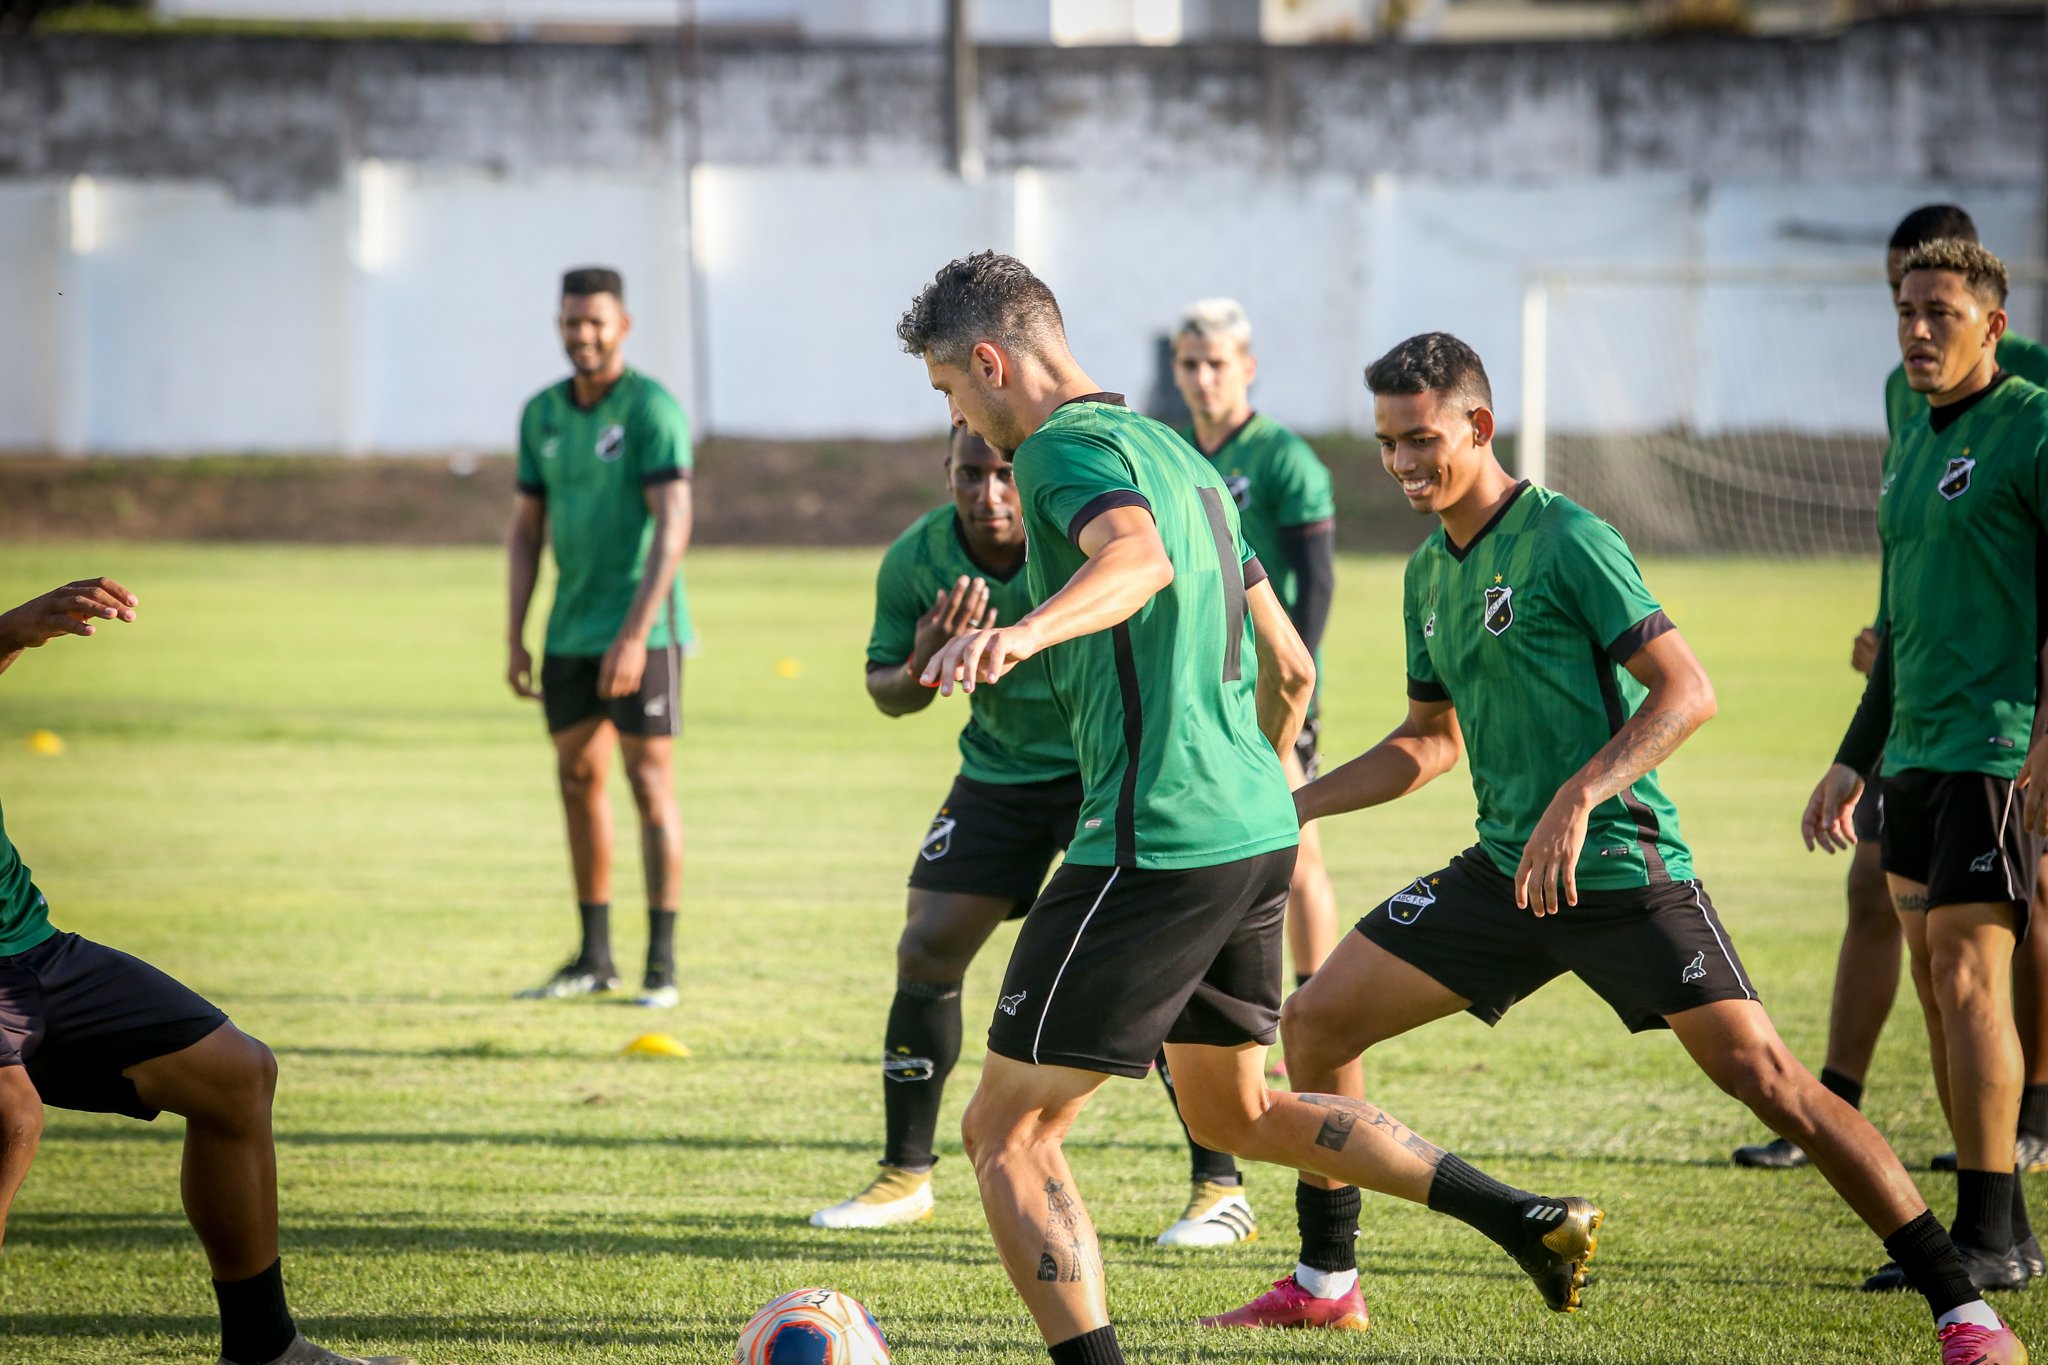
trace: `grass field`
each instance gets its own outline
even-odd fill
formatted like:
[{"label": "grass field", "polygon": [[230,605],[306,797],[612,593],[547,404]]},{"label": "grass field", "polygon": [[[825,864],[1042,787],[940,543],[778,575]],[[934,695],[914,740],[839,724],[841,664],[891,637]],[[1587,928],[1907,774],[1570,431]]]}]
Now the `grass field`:
[{"label": "grass field", "polygon": [[[863,1184],[879,1148],[878,1048],[907,863],[953,768],[957,705],[894,723],[874,714],[859,686],[873,553],[693,553],[690,588],[707,642],[688,672],[681,786],[689,833],[681,1008],[654,1018],[611,1004],[514,1004],[571,947],[573,915],[541,722],[501,685],[500,562],[492,552],[15,545],[0,547],[0,594],[10,603],[82,573],[113,573],[142,596],[142,621],[28,655],[0,681],[0,801],[60,924],[144,955],[208,994],[277,1050],[286,1273],[303,1326],[334,1345],[415,1352],[428,1362],[720,1362],[747,1313],[780,1290],[828,1282],[866,1301],[904,1362],[1042,1362],[1042,1348],[996,1264],[956,1135],[1010,933],[999,936],[969,978],[968,1051],[947,1098],[935,1222],[884,1234],[820,1234],[804,1217]],[[1374,1099],[1444,1145],[1529,1187],[1595,1196],[1610,1213],[1585,1311],[1553,1318],[1506,1259],[1464,1226],[1369,1195],[1359,1258],[1376,1325],[1366,1337],[1201,1333],[1193,1316],[1243,1302],[1293,1263],[1292,1175],[1261,1166],[1247,1176],[1266,1239],[1227,1251],[1169,1254],[1150,1245],[1185,1197],[1185,1155],[1157,1084],[1111,1082],[1069,1147],[1104,1242],[1114,1315],[1134,1361],[1927,1362],[1935,1346],[1922,1303],[1854,1292],[1882,1251],[1813,1175],[1737,1172],[1726,1153],[1760,1130],[1690,1070],[1668,1034],[1631,1038],[1585,989],[1557,983],[1493,1032],[1461,1017],[1374,1051],[1366,1070]],[[1842,864],[1800,850],[1795,815],[1854,700],[1846,646],[1874,597],[1869,563],[1651,563],[1648,577],[1717,680],[1722,713],[1666,771],[1709,885],[1786,1037],[1817,1062],[1841,909]],[[0,1255],[0,1362],[212,1361],[216,1337],[205,1264],[176,1204],[179,1124],[55,1113]],[[1325,663],[1328,749],[1354,753],[1401,714],[1397,562],[1347,559]],[[1470,842],[1470,792],[1460,775],[1394,807],[1334,823],[1325,834],[1344,910],[1353,914]],[[1944,1146],[1915,1008],[1902,999],[1871,1082],[1868,1111],[1917,1168]],[[623,962],[642,948],[631,838],[614,911]],[[670,1029],[695,1052],[685,1062],[619,1058],[619,1047],[647,1026]],[[23,739],[46,726],[68,742],[61,757],[32,755]],[[1952,1182],[1920,1175],[1938,1214],[1952,1212]],[[2035,1315],[2022,1295],[2001,1306],[2023,1329]]]}]

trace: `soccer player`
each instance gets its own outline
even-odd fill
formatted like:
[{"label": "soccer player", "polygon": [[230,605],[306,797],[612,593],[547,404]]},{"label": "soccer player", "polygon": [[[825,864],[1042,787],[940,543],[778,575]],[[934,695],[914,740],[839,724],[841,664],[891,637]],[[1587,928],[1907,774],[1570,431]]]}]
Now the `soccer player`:
[{"label": "soccer player", "polygon": [[[1403,604],[1409,693],[1407,716],[1379,745],[1295,793],[1303,820],[1379,805],[1412,792],[1467,757],[1478,805],[1479,844],[1415,880],[1366,916],[1287,1006],[1282,1031],[1295,1085],[1359,1093],[1363,1050],[1461,1009],[1489,1023],[1558,975],[1572,972],[1604,998],[1633,1032],[1669,1026],[1700,1068],[1778,1132],[1799,1142],[1853,1209],[1877,1233],[1936,1315],[1945,1365],[2024,1362],[2025,1350],[1981,1299],[1958,1252],[1876,1130],[1802,1068],[1780,1041],[1704,891],[1655,767],[1715,711],[1712,683],[1644,584],[1627,546],[1608,524],[1560,496],[1513,479],[1496,460],[1490,387],[1478,355],[1455,337],[1434,332],[1405,340],[1366,370],[1384,462],[1413,509],[1440,522],[1407,565]],[[1303,1260],[1316,1284],[1297,1274],[1242,1309],[1204,1321],[1215,1326],[1317,1326],[1321,1293],[1353,1292],[1356,1195],[1303,1189]]]},{"label": "soccer player", "polygon": [[[39,1147],[45,1105],[152,1120],[165,1109],[186,1118],[181,1184],[182,1203],[210,1264],[222,1327],[221,1365],[410,1365],[410,1357],[348,1358],[300,1336],[287,1306],[281,1271],[272,1112],[277,1062],[267,1046],[236,1028],[223,1012],[175,979],[134,957],[53,927],[45,895],[35,884],[0,821],[0,1233]],[[117,582],[102,578],[69,583],[0,615],[0,673],[25,651],[65,636],[92,636],[99,622],[134,622],[139,600]]]},{"label": "soccer player", "polygon": [[[521,998],[564,998],[617,989],[609,932],[613,835],[607,779],[614,742],[620,748],[639,818],[649,921],[646,967],[636,1005],[668,1009],[678,1002],[673,942],[682,878],[683,828],[674,787],[672,748],[680,729],[682,653],[693,639],[680,568],[692,528],[691,449],[685,413],[660,384],[626,365],[623,348],[631,328],[617,271],[584,267],[564,275],[558,327],[573,373],[527,402],[520,423],[516,508],[508,536],[509,600],[507,679],[517,697],[540,700],[556,753],[581,929],[580,950],[549,980]],[[523,637],[545,535],[553,547],[558,576],[538,679]]]},{"label": "soccer player", "polygon": [[[1927,1028],[1938,1095],[1956,1141],[1958,1194],[1955,1235],[1980,1286],[2019,1288],[2029,1275],[2015,1247],[2031,1238],[2014,1152],[2024,1062],[2012,1011],[2011,970],[2016,944],[2026,936],[2039,851],[2029,834],[2038,828],[2041,744],[2029,748],[2039,688],[2038,540],[2048,529],[2048,392],[1999,368],[2007,278],[2002,262],[1978,244],[1943,238],[1907,253],[1898,298],[1898,335],[1909,383],[1926,403],[1902,421],[1889,454],[1878,503],[1882,566],[1879,648],[1862,702],[1832,765],[1808,801],[1801,828],[1809,846],[1834,851],[1853,844],[1852,811],[1882,750],[1882,862],[1901,921]],[[1900,1274],[1888,1266],[1865,1287],[1896,1288]],[[2018,789],[2028,787],[2023,819]]]},{"label": "soccer player", "polygon": [[1014,457],[1034,609],[1017,622],[959,633],[934,654],[920,678],[944,692],[990,686],[1040,653],[1073,735],[1085,793],[1069,854],[1026,916],[1002,987],[980,1084],[963,1120],[963,1135],[1003,1264],[1059,1365],[1116,1365],[1124,1359],[1109,1322],[1098,1242],[1062,1152],[1063,1135],[1109,1075],[1140,1077],[1164,1042],[1183,1119],[1203,1144],[1253,1159],[1287,1164],[1447,1210],[1479,1228],[1513,1254],[1554,1309],[1575,1307],[1601,1213],[1583,1199],[1543,1199],[1496,1183],[1358,1098],[1269,1091],[1263,1073],[1281,998],[1281,927],[1298,826],[1278,756],[1292,746],[1313,687],[1314,665],[1242,537],[1235,507],[1215,470],[1167,427],[1135,414],[1091,380],[1068,350],[1058,305],[1045,285],[1016,259],[985,251],[945,265],[898,323],[898,338],[949,401],[952,419]]},{"label": "soccer player", "polygon": [[[1874,773],[1855,809],[1855,845],[1847,875],[1848,920],[1838,958],[1821,1083],[1859,1108],[1871,1060],[1897,991],[1902,932],[1878,856],[1882,821]],[[2014,998],[2028,1070],[2021,1101],[2017,1163],[2022,1172],[2048,1167],[2048,991],[2042,988],[2048,980],[2048,935],[2025,942],[2014,963]],[[1950,204],[1931,204],[1914,209],[1897,224],[1887,243],[1886,270],[1892,301],[1897,304],[1906,253],[1941,237],[1978,242],[1977,228],[1965,209]],[[1999,368],[2038,384],[2048,384],[2048,348],[2007,330],[1996,343]],[[1903,363],[1886,378],[1885,399],[1888,434],[1893,440],[1927,404],[1911,389]],[[1737,1148],[1734,1162],[1749,1167],[1787,1169],[1808,1165],[1804,1152],[1785,1138]],[[1860,631],[1851,656],[1857,671],[1867,675],[1876,653],[1877,629]],[[2038,1245],[2020,1247],[2034,1273],[2040,1273]],[[1936,1169],[1954,1169],[1953,1153],[1933,1159]],[[2048,892],[2048,879],[2034,879],[2036,901]]]}]

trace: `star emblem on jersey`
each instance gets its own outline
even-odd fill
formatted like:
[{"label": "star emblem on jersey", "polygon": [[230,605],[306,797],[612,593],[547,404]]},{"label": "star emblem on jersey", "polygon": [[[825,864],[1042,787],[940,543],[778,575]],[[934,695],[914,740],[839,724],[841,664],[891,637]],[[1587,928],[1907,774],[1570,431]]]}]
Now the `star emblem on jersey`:
[{"label": "star emblem on jersey", "polygon": [[1241,511],[1249,509],[1251,484],[1249,477],[1239,474],[1232,474],[1225,477],[1224,482],[1226,490]]},{"label": "star emblem on jersey", "polygon": [[1970,486],[1975,463],[1974,457],[1965,456],[1950,459],[1937,488],[1945,500],[1953,501],[1967,491]]},{"label": "star emblem on jersey", "polygon": [[1484,626],[1492,634],[1500,637],[1512,624],[1514,619],[1511,602],[1513,587],[1497,585],[1485,588],[1485,603]]},{"label": "star emblem on jersey", "polygon": [[957,819],[942,814],[934,820],[921,845],[920,856],[927,861],[936,861],[949,853],[951,838],[957,826]]},{"label": "star emblem on jersey", "polygon": [[1418,877],[1409,887],[1391,897],[1388,903],[1388,915],[1397,923],[1405,925],[1413,924],[1424,910],[1433,904],[1437,898],[1433,881]]},{"label": "star emblem on jersey", "polygon": [[595,453],[600,460],[607,462],[616,461],[623,453],[625,433],[622,424],[614,423],[606,427],[595,442]]},{"label": "star emblem on jersey", "polygon": [[1683,968],[1681,975],[1682,984],[1689,983],[1704,979],[1706,972],[1704,957],[1704,949],[1695,954],[1695,958]]}]

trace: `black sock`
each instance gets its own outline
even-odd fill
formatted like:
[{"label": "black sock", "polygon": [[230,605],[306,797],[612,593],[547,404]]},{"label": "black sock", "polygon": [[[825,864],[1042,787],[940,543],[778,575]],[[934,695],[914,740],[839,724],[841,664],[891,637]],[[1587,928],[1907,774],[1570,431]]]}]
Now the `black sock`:
[{"label": "black sock", "polygon": [[1336,1272],[1356,1269],[1355,1242],[1358,1234],[1361,1203],[1360,1191],[1351,1185],[1328,1191],[1303,1181],[1297,1183],[1295,1199],[1302,1245],[1300,1262],[1317,1271]]},{"label": "black sock", "polygon": [[612,962],[609,926],[609,902],[578,902],[578,910],[581,923],[582,941],[577,962],[584,967],[593,971],[612,972]]},{"label": "black sock", "polygon": [[1859,1109],[1864,1087],[1863,1083],[1824,1065],[1818,1077],[1823,1087],[1843,1100],[1852,1107]]},{"label": "black sock", "polygon": [[1957,1211],[1950,1230],[1956,1242],[2001,1255],[2013,1246],[2011,1217],[2016,1179],[2012,1172],[1993,1172],[1960,1168],[1957,1172]]},{"label": "black sock", "polygon": [[1313,973],[1296,972],[1295,976],[1297,990],[1306,985],[1311,978]]},{"label": "black sock", "polygon": [[2038,1137],[2048,1137],[2048,1083],[2024,1085],[2022,1092],[2018,1126],[2020,1130]]},{"label": "black sock", "polygon": [[1242,1185],[1242,1177],[1233,1155],[1206,1148],[1196,1141],[1179,1115],[1177,1096],[1163,1049],[1157,1056],[1155,1068],[1174,1105],[1175,1118],[1180,1122],[1190,1153],[1191,1179],[1233,1186]]},{"label": "black sock", "polygon": [[[1565,1214],[1563,1205],[1501,1183],[1452,1154],[1445,1154],[1437,1168],[1427,1196],[1427,1207],[1467,1222],[1513,1255],[1519,1255],[1528,1244],[1554,1229]],[[1530,1209],[1531,1204],[1548,1205],[1541,1213]]]},{"label": "black sock", "polygon": [[1901,1269],[1910,1284],[1924,1296],[1935,1318],[1982,1297],[1969,1277],[1951,1239],[1929,1209],[1883,1240],[1884,1248]]},{"label": "black sock", "polygon": [[650,907],[647,913],[649,931],[646,976],[656,984],[672,984],[675,978],[674,934],[677,910]]},{"label": "black sock", "polygon": [[273,1261],[269,1267],[248,1279],[232,1282],[213,1281],[221,1320],[222,1343],[221,1356],[233,1365],[265,1365],[284,1353],[298,1332],[287,1308],[281,1274],[281,1261]]},{"label": "black sock", "polygon": [[1125,1358],[1119,1346],[1113,1326],[1105,1326],[1079,1336],[1051,1345],[1048,1352],[1054,1365],[1125,1365]]},{"label": "black sock", "polygon": [[2015,1247],[2031,1238],[2033,1234],[2026,1206],[2023,1182],[2020,1178],[2020,1172],[2016,1169],[2014,1173],[2011,1209],[2011,1241]]},{"label": "black sock", "polygon": [[930,1168],[937,1160],[932,1150],[944,1085],[960,1054],[963,1033],[961,983],[930,984],[899,981],[886,1025],[883,1061],[886,1142],[884,1164],[915,1170]]}]

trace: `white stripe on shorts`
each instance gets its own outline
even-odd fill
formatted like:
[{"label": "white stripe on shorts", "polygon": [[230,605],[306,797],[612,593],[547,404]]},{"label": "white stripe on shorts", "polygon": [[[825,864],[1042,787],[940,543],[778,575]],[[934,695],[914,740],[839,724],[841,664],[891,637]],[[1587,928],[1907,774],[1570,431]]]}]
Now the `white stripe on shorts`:
[{"label": "white stripe on shorts", "polygon": [[1044,1026],[1052,1001],[1065,969],[1075,952],[1082,936],[1121,870],[1121,866],[1114,868],[1078,929],[1066,955],[1047,992],[1041,1011],[1032,1046],[1032,1063],[1039,1064],[1038,1050]]},{"label": "white stripe on shorts", "polygon": [[1701,898],[1699,882],[1694,880],[1693,884],[1696,906],[1715,939],[1746,997],[1753,1000],[1757,998],[1733,957],[1712,918],[1708,913]]}]

